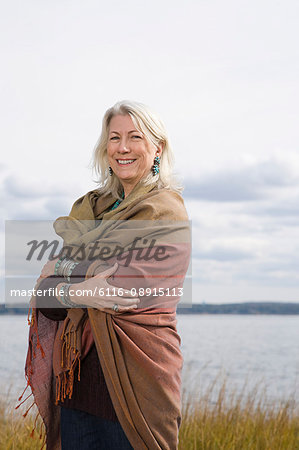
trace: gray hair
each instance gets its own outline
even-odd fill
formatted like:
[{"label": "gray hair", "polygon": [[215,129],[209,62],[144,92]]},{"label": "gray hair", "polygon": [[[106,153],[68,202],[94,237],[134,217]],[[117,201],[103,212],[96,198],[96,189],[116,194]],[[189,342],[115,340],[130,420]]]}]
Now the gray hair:
[{"label": "gray hair", "polygon": [[109,167],[107,153],[107,148],[110,120],[117,115],[130,115],[136,129],[144,135],[148,142],[150,142],[156,147],[162,144],[162,149],[160,168],[159,174],[155,175],[151,173],[139,181],[145,184],[149,184],[156,182],[159,188],[167,188],[181,193],[182,188],[173,175],[173,164],[174,160],[173,153],[164,124],[156,114],[150,111],[148,107],[140,103],[125,100],[117,103],[107,110],[103,118],[101,134],[94,148],[92,163],[93,168],[98,177],[97,181],[100,185],[99,190],[103,195],[110,193],[117,198],[121,198],[122,188],[120,181],[115,174],[109,176]]}]

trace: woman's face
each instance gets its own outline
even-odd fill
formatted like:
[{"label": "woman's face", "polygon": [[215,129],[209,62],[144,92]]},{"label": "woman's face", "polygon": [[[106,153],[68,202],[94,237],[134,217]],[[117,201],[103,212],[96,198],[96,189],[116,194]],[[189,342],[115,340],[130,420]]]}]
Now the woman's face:
[{"label": "woman's face", "polygon": [[147,141],[143,134],[136,129],[130,115],[117,115],[112,118],[110,122],[107,148],[108,162],[114,173],[118,177],[124,188],[125,196],[129,194],[139,181],[149,173],[152,167],[155,156],[161,156],[161,148],[156,148],[152,143]]}]

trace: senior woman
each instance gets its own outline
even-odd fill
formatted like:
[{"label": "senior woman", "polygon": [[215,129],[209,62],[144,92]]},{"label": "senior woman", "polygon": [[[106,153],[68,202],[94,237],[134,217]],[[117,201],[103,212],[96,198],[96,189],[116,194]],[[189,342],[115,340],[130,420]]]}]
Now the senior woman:
[{"label": "senior woman", "polygon": [[[176,328],[176,306],[182,294],[182,288],[190,257],[188,218],[178,186],[172,174],[172,153],[163,123],[149,109],[140,103],[123,101],[108,109],[103,119],[102,132],[94,152],[94,167],[99,175],[100,188],[89,192],[75,202],[69,216],[59,218],[54,222],[55,232],[63,238],[63,250],[54,260],[47,262],[36,285],[45,292],[43,298],[33,298],[33,307],[26,364],[26,377],[45,427],[47,448],[52,449],[177,449],[180,420],[180,391],[182,359],[180,349],[180,340]],[[56,297],[50,295],[54,290]]]}]

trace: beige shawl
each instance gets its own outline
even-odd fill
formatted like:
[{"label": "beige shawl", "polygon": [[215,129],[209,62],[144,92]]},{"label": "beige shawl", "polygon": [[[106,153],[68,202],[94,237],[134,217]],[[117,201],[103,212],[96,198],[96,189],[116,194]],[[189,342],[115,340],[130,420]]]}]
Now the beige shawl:
[{"label": "beige shawl", "polygon": [[[133,242],[138,235],[138,249],[146,249],[154,239],[155,247],[165,246],[167,257],[162,261],[138,259],[134,248],[129,266],[119,261],[119,268],[110,284],[126,288],[153,288],[172,289],[173,295],[143,296],[138,311],[124,313],[88,308],[88,317],[105,379],[118,419],[134,449],[177,449],[180,420],[180,395],[182,358],[180,350],[180,339],[176,330],[176,305],[180,298],[175,289],[182,287],[190,256],[190,235],[188,219],[181,196],[171,190],[139,185],[132,192],[115,210],[107,212],[115,200],[111,196],[101,197],[97,191],[90,192],[75,202],[69,216],[60,218],[54,224],[56,232],[64,239],[64,244],[72,248],[75,259],[79,248],[90,249],[95,240],[110,248],[121,247],[127,255]],[[55,398],[71,397],[74,368],[81,356],[81,339],[85,321],[83,309],[72,309],[59,328],[38,313],[31,328],[25,374],[46,427],[47,445],[50,450],[60,448],[58,411],[53,406]],[[93,276],[118,260],[116,255],[104,262],[98,257],[89,268],[87,277]],[[49,372],[50,360],[53,364],[56,384]],[[43,349],[38,353],[37,346]]]}]

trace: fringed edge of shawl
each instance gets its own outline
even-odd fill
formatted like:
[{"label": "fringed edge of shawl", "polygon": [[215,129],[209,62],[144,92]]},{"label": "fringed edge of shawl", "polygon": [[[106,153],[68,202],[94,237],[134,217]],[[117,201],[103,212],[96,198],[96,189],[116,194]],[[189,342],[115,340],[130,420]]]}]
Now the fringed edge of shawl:
[{"label": "fringed edge of shawl", "polygon": [[[70,367],[65,371],[61,372],[60,374],[56,376],[56,393],[55,404],[57,405],[59,401],[63,402],[66,398],[70,399],[72,398],[74,381],[74,372],[78,363],[78,381],[80,381],[81,364],[80,353],[76,348],[76,341],[77,337],[75,328],[73,325],[66,333],[66,321],[60,338],[63,342],[61,353],[61,368]],[[71,357],[72,353],[76,355],[71,363]]]},{"label": "fringed edge of shawl", "polygon": [[[36,313],[35,308],[30,307],[28,311],[27,320],[29,327],[33,329],[33,334],[30,336],[29,341],[28,352],[29,352],[27,360],[29,365],[26,364],[26,368],[25,377],[27,382],[25,388],[21,394],[18,399],[19,404],[15,407],[15,411],[28,400],[32,396],[34,390],[31,381],[32,372],[33,374],[31,360],[36,357],[33,345],[33,336],[36,335],[36,348],[40,350],[42,358],[45,358],[45,353],[40,343],[37,326]],[[41,446],[41,450],[44,448],[46,441],[46,434],[45,429],[43,430],[45,427],[43,420],[41,423],[39,433],[39,439],[42,440]],[[38,411],[35,418],[33,428],[30,434],[30,437],[33,438],[34,434],[37,429],[37,421],[40,416],[41,418],[39,411]],[[35,399],[27,409],[23,415],[23,418],[25,418],[31,409],[36,404]],[[29,386],[32,392],[23,400],[24,395]]]}]

